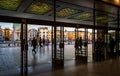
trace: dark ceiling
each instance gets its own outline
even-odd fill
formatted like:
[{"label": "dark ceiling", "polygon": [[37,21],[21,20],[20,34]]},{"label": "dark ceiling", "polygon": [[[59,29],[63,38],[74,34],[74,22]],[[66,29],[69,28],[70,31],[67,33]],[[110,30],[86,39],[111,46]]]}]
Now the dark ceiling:
[{"label": "dark ceiling", "polygon": [[120,0],[101,0],[103,1],[114,5],[119,6],[120,6]]},{"label": "dark ceiling", "polygon": [[[41,20],[54,21],[54,0],[0,0],[0,15],[3,16],[17,17],[21,18],[25,18]],[[75,23],[86,24],[93,25],[93,0],[56,0],[56,21],[60,22]],[[97,24],[104,23],[108,23],[114,25],[116,25],[117,13],[117,8],[113,6],[101,3],[102,2],[96,2],[96,20]]]}]

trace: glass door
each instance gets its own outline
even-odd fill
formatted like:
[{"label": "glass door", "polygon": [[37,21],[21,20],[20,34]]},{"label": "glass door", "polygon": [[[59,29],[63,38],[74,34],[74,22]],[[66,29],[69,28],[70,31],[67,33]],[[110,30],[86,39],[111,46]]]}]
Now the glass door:
[{"label": "glass door", "polygon": [[110,53],[110,58],[112,58],[116,57],[118,52],[117,51],[117,40],[116,39],[118,35],[117,34],[115,30],[108,30],[109,38],[109,49],[108,49]]},{"label": "glass door", "polygon": [[21,72],[22,76],[27,75],[28,75],[28,43],[27,36],[28,38],[27,33],[27,25],[26,20],[21,20],[23,21],[21,27],[20,40],[21,38]]},{"label": "glass door", "polygon": [[11,23],[4,22],[0,22],[0,76],[13,76],[15,74],[19,76],[20,75],[21,57],[20,59],[21,55],[21,48],[20,46],[21,42],[20,37],[21,27],[21,23],[15,23],[11,22]]},{"label": "glass door", "polygon": [[75,47],[74,45],[75,49],[75,56],[76,60],[79,60],[81,62],[87,62],[87,54],[88,56],[87,52],[88,53],[87,49],[88,51],[88,46],[87,48],[88,42],[88,38],[87,33],[88,33],[87,29],[81,28],[75,28]]},{"label": "glass door", "polygon": [[87,32],[88,38],[88,54],[87,52],[88,56],[88,62],[93,62],[93,40],[94,34],[93,33],[93,29],[88,29],[88,34]]},{"label": "glass door", "polygon": [[94,39],[95,37],[94,41],[95,39],[94,44],[93,58],[94,61],[100,61],[108,58],[109,56],[108,57],[109,53],[108,49],[109,39],[109,33],[108,35],[107,30],[103,30],[97,29],[99,30],[95,30],[94,33]]},{"label": "glass door", "polygon": [[[28,70],[28,74],[31,75],[29,74],[36,72],[34,71],[38,71],[40,72],[44,70],[44,71],[48,70],[49,69],[51,69],[52,63],[52,55],[51,57],[52,53],[52,51],[53,47],[52,49],[53,44],[52,37],[53,39],[53,35],[52,32],[53,34],[53,29],[52,25],[48,25],[36,24],[28,24],[27,27],[28,27],[27,30],[27,34],[28,38],[27,36],[28,44],[28,62],[29,68],[32,70]],[[43,65],[43,63],[46,67],[46,65],[50,65],[48,67],[48,69],[44,68],[43,70]],[[40,66],[39,67],[39,68],[36,67]]]},{"label": "glass door", "polygon": [[64,27],[58,26],[54,28],[54,38],[53,39],[54,47],[52,55],[52,59],[54,66],[57,65],[64,65]]},{"label": "glass door", "polygon": [[74,62],[75,58],[75,51],[74,47],[75,33],[75,28],[71,27],[64,27],[64,59],[65,63],[73,60]]}]

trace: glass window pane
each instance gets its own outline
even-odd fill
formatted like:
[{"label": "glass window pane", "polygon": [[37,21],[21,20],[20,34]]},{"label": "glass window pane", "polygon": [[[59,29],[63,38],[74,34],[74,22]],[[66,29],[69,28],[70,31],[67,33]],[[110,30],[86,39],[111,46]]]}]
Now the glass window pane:
[{"label": "glass window pane", "polygon": [[[0,76],[7,76],[9,73],[9,76],[14,76],[11,74],[16,74],[19,75],[20,73],[20,65],[21,65],[20,61],[22,60],[20,60],[21,56],[20,58],[21,51],[21,47],[20,43],[21,43],[20,39],[21,25],[22,24],[16,23],[8,23],[0,22],[0,62],[1,60],[0,65]],[[15,71],[12,73],[11,72],[11,71]]]}]

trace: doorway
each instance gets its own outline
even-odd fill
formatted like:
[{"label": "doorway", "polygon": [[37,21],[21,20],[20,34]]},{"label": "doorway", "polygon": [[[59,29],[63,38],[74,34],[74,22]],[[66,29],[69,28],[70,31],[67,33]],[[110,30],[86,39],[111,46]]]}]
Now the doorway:
[{"label": "doorway", "polygon": [[119,42],[117,42],[118,34],[117,36],[117,31],[113,30],[108,30],[109,39],[108,37],[109,41],[108,39],[109,43],[108,47],[109,49],[108,48],[109,54],[109,58],[112,58],[117,57],[118,53],[118,47],[117,46]]},{"label": "doorway", "polygon": [[77,28],[76,26],[75,31],[75,59],[80,61],[81,62],[87,63],[88,51],[88,30],[85,28]]},{"label": "doorway", "polygon": [[[83,62],[92,62],[93,60],[93,55],[92,57],[93,51],[92,52],[93,48],[93,38],[94,34],[93,33],[93,29],[81,28],[66,27],[64,27],[64,44],[65,48],[63,49],[65,49],[64,54],[64,58],[65,62],[70,61],[72,61],[72,63],[76,61],[75,60]],[[78,45],[79,51],[74,47],[77,45]],[[79,44],[80,43],[75,43],[77,42],[81,42],[81,50]],[[81,36],[81,40],[79,40],[80,38]],[[79,39],[78,40],[78,41],[75,40]]]},{"label": "doorway", "polygon": [[[29,74],[34,73],[32,72],[40,70],[39,71],[39,72],[44,71],[49,71],[53,68],[51,68],[52,64],[52,26],[48,25],[40,25],[32,24],[28,24],[27,27],[27,33],[28,49],[28,67],[29,71],[28,69]],[[34,40],[34,38],[36,40],[36,44]],[[45,67],[44,69],[42,68],[47,66],[47,69]],[[34,48],[35,45],[35,50]]]},{"label": "doorway", "polygon": [[75,28],[73,27],[64,27],[64,60],[65,62],[64,63],[65,67],[72,66],[75,64],[75,51],[74,47],[75,39]]}]

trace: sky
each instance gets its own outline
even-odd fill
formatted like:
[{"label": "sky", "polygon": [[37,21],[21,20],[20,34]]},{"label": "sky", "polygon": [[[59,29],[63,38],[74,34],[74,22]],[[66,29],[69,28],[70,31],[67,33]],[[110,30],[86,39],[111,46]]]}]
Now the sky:
[{"label": "sky", "polygon": [[0,24],[1,28],[5,29],[6,28],[11,28],[9,29],[13,30],[13,23],[8,23],[0,22]]},{"label": "sky", "polygon": [[[13,23],[8,23],[0,22],[0,24],[1,28],[5,29],[6,28],[11,28],[9,29],[13,30]],[[39,27],[48,27],[50,29],[52,27],[48,26],[36,25],[30,25],[29,23],[28,28],[29,29],[34,29],[32,28],[37,29]]]},{"label": "sky", "polygon": [[28,29],[34,29],[32,28],[37,29],[40,27],[48,27],[48,29],[51,29],[51,26],[47,26],[41,25],[35,25],[31,24],[33,25],[29,24],[28,25]]}]

